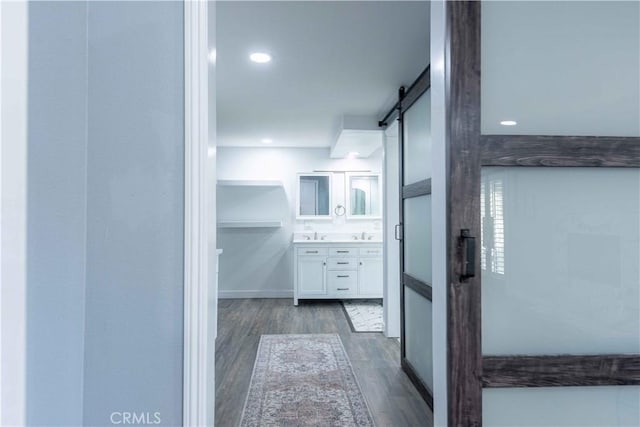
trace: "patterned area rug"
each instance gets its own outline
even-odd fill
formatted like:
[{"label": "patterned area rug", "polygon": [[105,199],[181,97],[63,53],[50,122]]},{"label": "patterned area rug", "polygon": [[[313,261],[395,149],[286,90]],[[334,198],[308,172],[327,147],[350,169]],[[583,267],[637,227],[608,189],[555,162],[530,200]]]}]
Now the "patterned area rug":
[{"label": "patterned area rug", "polygon": [[381,300],[343,300],[342,303],[343,306],[351,327],[354,332],[382,332],[384,328],[383,315],[383,306]]},{"label": "patterned area rug", "polygon": [[249,389],[240,425],[244,427],[283,426],[293,427],[298,426],[374,426],[373,420],[348,358],[338,334],[308,334],[306,335],[262,335],[259,346]]}]

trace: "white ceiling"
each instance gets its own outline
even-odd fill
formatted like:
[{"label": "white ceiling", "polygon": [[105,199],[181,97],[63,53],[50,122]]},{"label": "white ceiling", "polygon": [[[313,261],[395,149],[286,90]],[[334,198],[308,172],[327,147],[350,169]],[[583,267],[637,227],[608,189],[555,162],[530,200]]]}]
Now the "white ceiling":
[{"label": "white ceiling", "polygon": [[[315,2],[231,1],[216,2],[217,88],[216,99],[218,146],[265,146],[259,141],[263,138],[273,138],[272,146],[303,147],[329,147],[335,139],[342,114],[380,116],[394,104],[399,87],[413,82],[427,65],[429,56],[429,2],[375,2],[329,1]],[[248,54],[255,51],[268,51],[274,59],[268,64],[256,64],[249,61]]]}]

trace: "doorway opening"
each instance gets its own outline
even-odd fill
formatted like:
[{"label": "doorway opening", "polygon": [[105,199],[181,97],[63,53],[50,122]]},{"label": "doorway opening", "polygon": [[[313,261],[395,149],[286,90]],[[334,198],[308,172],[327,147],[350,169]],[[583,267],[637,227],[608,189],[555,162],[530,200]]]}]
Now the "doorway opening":
[{"label": "doorway opening", "polygon": [[[284,357],[274,349],[297,344],[278,342],[285,337],[336,335],[342,344],[372,422],[382,425],[428,425],[432,423],[431,404],[401,364],[401,296],[400,242],[396,238],[401,192],[399,128],[394,122],[382,127],[379,121],[397,102],[398,87],[408,87],[428,67],[430,2],[219,2],[216,6],[216,67],[217,179],[216,210],[217,242],[220,249],[218,287],[218,327],[216,345],[216,425],[236,425],[249,417],[267,416],[252,412],[252,398],[266,398],[254,388],[261,373],[260,357]],[[279,407],[289,404],[299,413],[303,406],[291,396],[270,403]],[[306,342],[303,348],[335,348],[321,336],[320,343]],[[314,416],[324,416],[317,401],[312,405]],[[290,369],[298,359],[283,364],[279,369]],[[422,121],[429,121],[428,112],[420,111]],[[323,363],[309,363],[311,371]],[[351,398],[358,392],[346,390]]]}]

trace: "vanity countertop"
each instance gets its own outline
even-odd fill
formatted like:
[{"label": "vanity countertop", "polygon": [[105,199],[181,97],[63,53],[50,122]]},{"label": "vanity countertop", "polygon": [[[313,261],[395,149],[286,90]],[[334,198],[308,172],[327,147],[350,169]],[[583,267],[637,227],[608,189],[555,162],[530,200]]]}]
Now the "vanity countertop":
[{"label": "vanity countertop", "polygon": [[342,245],[347,244],[379,244],[384,243],[380,240],[360,240],[362,239],[354,240],[356,239],[350,240],[306,240],[299,240],[297,239],[292,241],[295,244],[318,245],[319,244],[326,245],[330,244],[334,245],[338,244]]},{"label": "vanity countertop", "polygon": [[381,233],[365,231],[366,232],[322,232],[309,231],[304,233],[298,232],[294,233],[292,237],[293,244],[314,245],[346,245],[379,244],[383,243]]}]

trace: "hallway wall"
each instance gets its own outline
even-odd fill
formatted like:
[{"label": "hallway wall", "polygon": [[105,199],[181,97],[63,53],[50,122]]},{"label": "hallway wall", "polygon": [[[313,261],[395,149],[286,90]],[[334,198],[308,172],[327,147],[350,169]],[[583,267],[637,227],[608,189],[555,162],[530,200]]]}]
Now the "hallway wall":
[{"label": "hallway wall", "polygon": [[87,5],[81,2],[35,2],[29,4],[28,130],[27,291],[27,377],[26,421],[28,425],[82,425],[83,391],[86,252],[87,94],[87,25],[86,21]]},{"label": "hallway wall", "polygon": [[182,423],[184,153],[183,2],[99,2],[89,4],[88,98],[87,233],[87,280],[84,403],[84,425],[109,424],[109,414],[114,411],[159,414],[163,425],[178,425]]},{"label": "hallway wall", "polygon": [[134,412],[162,425],[179,425],[182,421],[184,147],[183,2],[54,2],[29,2],[28,148],[27,273],[27,425],[111,425],[121,412]]},{"label": "hallway wall", "polygon": [[[217,147],[218,180],[279,180],[283,182],[284,188],[263,191],[233,188],[235,192],[244,191],[243,196],[238,196],[249,210],[253,206],[262,206],[262,212],[254,212],[255,215],[276,215],[283,219],[283,228],[250,228],[240,229],[218,228],[218,247],[224,250],[220,258],[219,297],[293,297],[293,255],[291,241],[294,232],[325,232],[332,230],[339,232],[382,232],[381,221],[352,220],[348,222],[342,217],[329,221],[299,221],[295,219],[297,173],[318,170],[331,170],[364,169],[379,173],[382,169],[381,151],[366,159],[329,159],[329,148],[243,148]],[[217,218],[224,218],[231,201],[225,198],[225,190],[218,188]],[[334,199],[344,197],[344,174],[335,174],[333,180]],[[251,204],[257,199],[262,200],[259,204]]]}]

